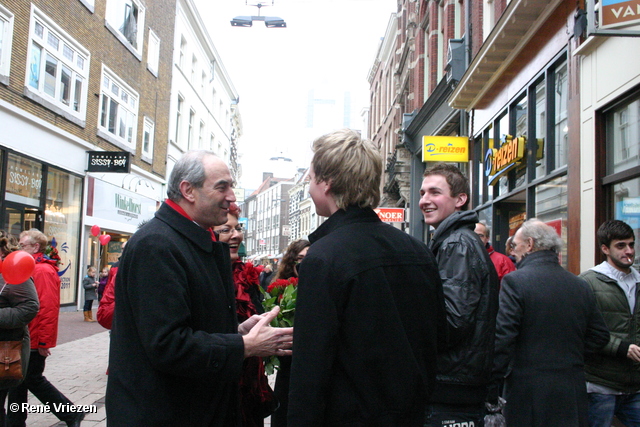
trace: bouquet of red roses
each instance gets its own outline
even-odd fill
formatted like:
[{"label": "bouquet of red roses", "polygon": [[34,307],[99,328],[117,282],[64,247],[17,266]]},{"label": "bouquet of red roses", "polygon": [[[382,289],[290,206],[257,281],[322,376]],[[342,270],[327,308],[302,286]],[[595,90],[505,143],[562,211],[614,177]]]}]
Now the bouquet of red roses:
[{"label": "bouquet of red roses", "polygon": [[[276,306],[280,306],[280,311],[275,319],[271,322],[271,326],[276,327],[293,327],[294,323],[294,316],[296,304],[298,279],[293,277],[289,279],[278,279],[268,286],[266,292],[263,289],[264,297],[263,306],[266,312],[270,311]],[[274,370],[279,368],[280,365],[279,360],[275,355],[265,359],[265,370],[268,375],[273,374]]]}]

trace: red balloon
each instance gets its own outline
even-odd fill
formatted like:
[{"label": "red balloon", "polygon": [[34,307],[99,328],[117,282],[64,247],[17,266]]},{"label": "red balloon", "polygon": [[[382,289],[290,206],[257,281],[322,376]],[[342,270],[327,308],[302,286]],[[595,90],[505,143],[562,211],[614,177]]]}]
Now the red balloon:
[{"label": "red balloon", "polygon": [[16,251],[9,254],[3,261],[2,276],[7,284],[21,284],[30,278],[35,266],[35,260],[30,254],[24,251]]},{"label": "red balloon", "polygon": [[2,259],[0,259],[0,273],[2,270],[2,263],[3,263]]},{"label": "red balloon", "polygon": [[103,235],[102,234],[99,238],[100,244],[104,246],[104,245],[108,244],[111,239],[111,236],[107,234]]},{"label": "red balloon", "polygon": [[97,237],[100,233],[100,227],[97,225],[93,225],[91,228],[91,234],[95,237]]}]

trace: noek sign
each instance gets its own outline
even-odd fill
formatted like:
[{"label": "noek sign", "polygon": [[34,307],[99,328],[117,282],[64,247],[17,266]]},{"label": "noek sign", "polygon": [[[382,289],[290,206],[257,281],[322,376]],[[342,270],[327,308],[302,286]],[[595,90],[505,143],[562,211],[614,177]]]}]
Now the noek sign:
[{"label": "noek sign", "polygon": [[88,161],[87,172],[105,172],[128,173],[130,172],[130,153],[121,151],[110,152],[106,151],[88,151]]},{"label": "noek sign", "polygon": [[469,149],[468,142],[468,137],[434,136],[423,136],[423,162],[467,162]]},{"label": "noek sign", "polygon": [[405,222],[405,208],[378,208],[374,210],[380,219],[384,222]]}]

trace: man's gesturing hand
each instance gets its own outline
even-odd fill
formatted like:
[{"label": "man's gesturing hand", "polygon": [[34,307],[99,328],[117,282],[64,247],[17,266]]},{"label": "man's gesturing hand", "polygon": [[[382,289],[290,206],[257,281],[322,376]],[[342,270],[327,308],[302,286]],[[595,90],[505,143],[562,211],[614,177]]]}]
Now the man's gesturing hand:
[{"label": "man's gesturing hand", "polygon": [[[293,339],[293,328],[274,328],[269,325],[272,320],[276,317],[280,308],[276,306],[270,311],[259,316],[259,320],[254,316],[243,323],[238,329],[242,331],[248,331],[243,335],[244,345],[244,353],[245,357],[258,356],[286,356],[292,354],[291,350]],[[250,323],[254,323],[253,327]],[[245,325],[248,321],[249,324]]]}]

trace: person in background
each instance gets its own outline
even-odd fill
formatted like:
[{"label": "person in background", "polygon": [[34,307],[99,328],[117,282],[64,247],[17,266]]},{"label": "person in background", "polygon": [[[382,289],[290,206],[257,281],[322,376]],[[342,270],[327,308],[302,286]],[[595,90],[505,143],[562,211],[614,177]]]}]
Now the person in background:
[{"label": "person in background", "polygon": [[435,259],[424,243],[381,221],[373,209],[379,204],[383,163],[380,152],[371,141],[363,140],[358,132],[345,128],[314,140],[310,171],[310,194],[318,215],[330,217],[308,237],[311,245],[299,268],[288,414],[288,424],[292,426],[372,425],[385,426],[421,426],[424,420],[424,405],[433,390],[438,342],[444,332],[445,315],[442,288]]},{"label": "person in background", "polygon": [[[22,341],[21,361],[23,374],[27,372],[30,353],[30,338],[28,324],[37,314],[39,310],[39,302],[35,286],[31,278],[20,284],[7,285],[2,276],[0,276],[0,341]],[[18,249],[18,242],[16,238],[5,231],[0,229],[0,257],[4,260],[6,256]],[[4,384],[0,381],[0,426],[4,426],[6,417],[5,404],[8,388],[16,386],[16,383]]]},{"label": "person in background", "polygon": [[272,264],[268,263],[264,266],[262,273],[261,271],[259,278],[260,286],[265,290],[271,282],[272,277],[274,272],[273,271]]},{"label": "person in background", "polygon": [[[213,231],[218,235],[218,240],[229,245],[236,299],[236,306],[238,322],[242,323],[254,315],[265,313],[261,303],[262,295],[259,289],[258,270],[252,263],[242,261],[237,253],[244,238],[243,228],[239,222],[240,208],[233,202],[229,207],[228,219],[225,224],[213,227]],[[243,427],[262,427],[264,423],[264,418],[270,415],[278,404],[269,385],[262,358],[257,356],[246,358],[243,363],[243,371],[240,380],[240,407]]]},{"label": "person in background", "polygon": [[84,322],[94,322],[92,315],[92,310],[93,300],[97,298],[96,291],[100,283],[96,279],[96,274],[97,270],[94,266],[90,266],[87,270],[87,274],[83,279],[82,285],[84,289],[85,298],[84,309],[83,307],[84,315]]},{"label": "person in background", "polygon": [[635,235],[633,229],[625,222],[618,220],[610,220],[603,223],[597,231],[597,237],[602,253],[606,256],[606,260],[580,275],[591,287],[595,294],[597,303],[611,334],[608,344],[598,353],[587,355],[585,367],[589,402],[589,426],[610,426],[615,415],[626,427],[640,426],[640,346],[640,304],[638,297],[640,274],[633,266],[635,259]]},{"label": "person in background", "polygon": [[[277,372],[274,390],[276,396],[280,404],[279,406],[271,417],[271,427],[285,427],[287,424],[287,419],[289,387],[292,357],[285,356],[279,358],[280,366]],[[280,263],[275,277],[272,281],[283,279],[288,279],[294,277],[298,277],[297,267],[305,257],[311,243],[303,238],[290,243]]]},{"label": "person in background", "polygon": [[500,253],[495,250],[490,243],[490,231],[486,224],[480,222],[475,225],[475,232],[480,238],[488,252],[491,260],[493,263],[497,273],[499,282],[501,282],[503,277],[507,274],[515,270],[515,265],[507,256]]},{"label": "person in background", "polygon": [[[109,272],[107,283],[104,293],[97,311],[96,317],[99,324],[107,329],[111,329],[113,320],[113,315],[115,307],[115,280],[119,268],[120,258],[113,264]],[[122,254],[128,241],[124,241],[121,246],[121,254]]]},{"label": "person in background", "polygon": [[516,259],[514,255],[513,254],[513,236],[509,236],[511,237],[508,237],[506,242],[505,245],[505,251],[507,256],[514,264],[516,263]]},{"label": "person in background", "polygon": [[198,150],[186,152],[175,164],[168,181],[167,199],[156,212],[154,217],[131,237],[122,255],[115,288],[116,301],[109,352],[109,372],[106,393],[106,413],[110,427],[143,425],[240,426],[239,385],[244,359],[252,356],[291,355],[292,328],[273,328],[268,325],[278,314],[277,308],[261,316],[253,316],[238,326],[230,258],[228,246],[217,241],[212,228],[227,221],[230,206],[235,200],[231,173],[223,161],[211,151]]},{"label": "person in background", "polygon": [[553,228],[536,219],[531,219],[524,222],[514,236],[514,253],[518,262],[518,270],[504,276],[500,293],[500,307],[498,312],[493,379],[488,399],[490,403],[496,402],[503,380],[506,403],[503,412],[508,426],[587,426],[587,390],[585,386],[584,360],[585,352],[596,351],[606,345],[610,335],[596,304],[596,298],[586,282],[559,266],[558,258],[563,242]]},{"label": "person in background", "polygon": [[106,267],[101,270],[99,277],[99,284],[97,289],[98,297],[98,301],[100,301],[101,300],[104,293],[104,290],[108,281],[109,273],[109,268]]},{"label": "person in background", "polygon": [[438,355],[436,387],[431,401],[427,406],[427,426],[433,427],[457,423],[481,426],[485,415],[485,401],[490,380],[493,361],[495,322],[498,306],[498,293],[499,283],[495,268],[483,243],[474,232],[475,225],[479,220],[476,212],[468,210],[470,188],[468,180],[457,167],[447,164],[439,164],[424,171],[419,204],[426,224],[435,228],[435,232],[428,245],[436,256],[446,301],[449,344]]},{"label": "person in background", "polygon": [[84,412],[73,412],[66,409],[73,407],[73,403],[48,381],[43,375],[46,359],[51,353],[50,349],[56,346],[57,342],[59,313],[60,309],[60,278],[58,274],[58,267],[59,259],[54,259],[44,254],[48,244],[47,237],[40,231],[36,229],[31,229],[20,233],[19,248],[32,255],[35,260],[35,266],[32,276],[37,292],[40,305],[39,311],[35,318],[29,323],[29,328],[31,340],[31,351],[28,369],[23,383],[9,391],[8,400],[10,409],[13,404],[17,404],[18,411],[8,411],[5,426],[24,426],[28,415],[23,405],[27,404],[27,396],[29,391],[44,404],[48,404],[52,413],[69,426],[79,426],[85,415]]}]

